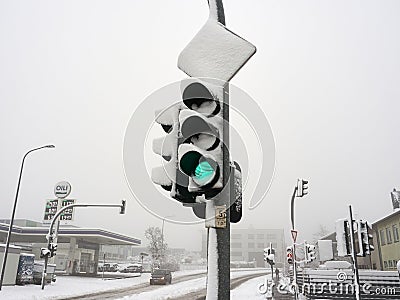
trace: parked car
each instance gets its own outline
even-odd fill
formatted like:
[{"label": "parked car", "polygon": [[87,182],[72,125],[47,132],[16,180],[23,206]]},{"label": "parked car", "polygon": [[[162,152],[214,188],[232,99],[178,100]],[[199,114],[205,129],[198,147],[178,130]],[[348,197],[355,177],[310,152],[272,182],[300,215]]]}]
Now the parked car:
[{"label": "parked car", "polygon": [[151,274],[150,285],[157,284],[171,284],[172,279],[172,275],[170,270],[162,269],[154,269],[152,273]]},{"label": "parked car", "polygon": [[103,272],[104,269],[104,272],[117,272],[118,268],[118,264],[114,264],[112,265],[108,263],[103,264],[105,265],[100,265],[99,263],[98,268],[98,272]]},{"label": "parked car", "polygon": [[139,264],[135,264],[133,265],[129,265],[121,269],[120,270],[121,273],[142,273],[143,269],[141,265]]}]

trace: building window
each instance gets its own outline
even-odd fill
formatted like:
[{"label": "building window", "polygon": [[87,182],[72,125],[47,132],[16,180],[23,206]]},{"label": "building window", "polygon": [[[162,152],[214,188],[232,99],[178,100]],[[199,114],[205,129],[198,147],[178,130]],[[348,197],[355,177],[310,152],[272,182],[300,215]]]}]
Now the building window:
[{"label": "building window", "polygon": [[276,235],[274,234],[267,234],[266,237],[267,240],[272,240],[276,239]]},{"label": "building window", "polygon": [[234,248],[241,248],[242,246],[242,244],[240,243],[231,243],[231,247]]},{"label": "building window", "polygon": [[254,237],[255,239],[254,234],[248,234],[248,239],[254,239]]},{"label": "building window", "polygon": [[264,239],[264,234],[257,234],[257,239]]},{"label": "building window", "polygon": [[380,241],[382,246],[386,244],[385,233],[386,232],[382,229],[381,231],[380,229]]},{"label": "building window", "polygon": [[241,239],[241,234],[232,234],[232,239]]},{"label": "building window", "polygon": [[254,248],[254,243],[248,243],[248,248]]},{"label": "building window", "polygon": [[392,243],[392,237],[390,228],[386,228],[386,231],[387,243],[390,244]]},{"label": "building window", "polygon": [[231,252],[231,256],[234,257],[240,257],[241,259],[242,255],[242,252]]},{"label": "building window", "polygon": [[257,246],[259,248],[264,248],[264,243],[258,243]]},{"label": "building window", "polygon": [[392,230],[393,228],[393,234],[394,242],[399,242],[399,231],[397,225],[393,225]]}]

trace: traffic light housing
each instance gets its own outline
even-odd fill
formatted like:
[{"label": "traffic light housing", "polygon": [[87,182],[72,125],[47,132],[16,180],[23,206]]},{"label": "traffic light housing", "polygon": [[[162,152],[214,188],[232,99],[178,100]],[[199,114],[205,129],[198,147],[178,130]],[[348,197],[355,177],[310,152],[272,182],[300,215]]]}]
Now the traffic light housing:
[{"label": "traffic light housing", "polygon": [[47,248],[43,248],[45,247],[41,248],[40,254],[40,258],[42,258],[49,257],[51,253],[49,249]]},{"label": "traffic light housing", "polygon": [[298,197],[302,197],[308,194],[308,180],[298,179],[297,184],[297,191],[296,196]]},{"label": "traffic light housing", "polygon": [[153,141],[153,151],[162,157],[162,166],[153,168],[151,176],[153,182],[160,185],[164,190],[169,191],[171,197],[185,204],[192,204],[196,203],[196,196],[188,191],[188,187],[189,181],[187,176],[181,172],[178,166],[178,148],[182,140],[179,135],[179,114],[182,107],[181,103],[177,103],[163,110],[157,111],[155,120],[162,128],[167,135]]},{"label": "traffic light housing", "polygon": [[126,200],[124,199],[123,198],[120,209],[120,214],[125,214],[126,208]]},{"label": "traffic light housing", "polygon": [[371,226],[367,221],[358,220],[357,223],[358,229],[357,233],[359,246],[359,253],[356,255],[365,257],[366,255],[370,255],[372,250],[374,250],[373,241],[372,227]]},{"label": "traffic light housing", "polygon": [[223,105],[224,87],[219,83],[207,79],[197,80],[187,80],[182,82],[182,99],[184,107],[179,114],[179,131],[182,141],[179,145],[178,150],[178,164],[179,168],[188,178],[188,191],[196,195],[205,195],[206,198],[212,198],[222,190],[224,186],[224,167],[230,168],[224,165],[224,156],[223,129],[224,125],[223,110]]},{"label": "traffic light housing", "polygon": [[232,200],[231,199],[230,214],[230,222],[233,223],[237,223],[241,220],[242,216],[242,175],[240,166],[235,160],[231,173],[234,176],[231,176],[231,188],[233,189],[230,196]]},{"label": "traffic light housing", "polygon": [[50,243],[49,244],[49,249],[48,249],[50,252],[50,257],[54,257],[56,255],[57,247],[58,247],[57,243],[52,242]]},{"label": "traffic light housing", "polygon": [[316,246],[314,245],[305,243],[305,258],[306,262],[311,262],[316,259]]},{"label": "traffic light housing", "polygon": [[350,234],[350,225],[347,219],[340,219],[335,222],[336,231],[336,236],[337,246],[338,256],[347,256],[351,255],[352,251],[351,239]]},{"label": "traffic light housing", "polygon": [[287,254],[286,256],[288,265],[289,264],[293,264],[293,248],[292,246],[288,246],[286,249]]},{"label": "traffic light housing", "polygon": [[264,261],[265,261],[271,265],[274,265],[275,263],[275,249],[271,247],[264,249]]}]

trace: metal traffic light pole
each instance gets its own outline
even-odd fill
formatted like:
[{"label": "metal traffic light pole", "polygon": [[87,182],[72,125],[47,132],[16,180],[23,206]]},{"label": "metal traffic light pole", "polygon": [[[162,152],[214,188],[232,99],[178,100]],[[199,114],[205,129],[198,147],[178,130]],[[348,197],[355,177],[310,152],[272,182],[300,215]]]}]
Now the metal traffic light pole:
[{"label": "metal traffic light pole", "polygon": [[360,289],[359,276],[357,260],[357,255],[355,246],[354,231],[353,216],[352,211],[352,207],[353,206],[349,205],[349,213],[350,237],[352,248],[352,257],[354,272],[354,278],[355,292],[356,300],[360,300]]},{"label": "metal traffic light pole", "polygon": [[[50,244],[53,243],[53,229],[55,222],[61,214],[64,211],[70,208],[77,207],[120,207],[120,214],[125,214],[126,200],[122,200],[122,204],[72,204],[65,206],[58,211],[57,212],[52,219],[50,224],[48,233],[46,237],[48,241],[47,245],[47,249],[51,248],[50,247]],[[48,256],[47,254],[44,258],[44,265],[42,274],[42,278],[41,287],[43,291],[45,284],[45,278],[47,274]]]},{"label": "metal traffic light pole", "polygon": [[[292,255],[293,259],[293,279],[295,287],[294,299],[297,300],[298,298],[298,292],[297,277],[297,273],[296,254],[296,244],[294,239],[293,241],[292,247],[293,251]],[[294,202],[296,195],[298,187],[296,185],[293,192],[291,200],[291,216],[292,230],[295,230],[294,208]]]}]

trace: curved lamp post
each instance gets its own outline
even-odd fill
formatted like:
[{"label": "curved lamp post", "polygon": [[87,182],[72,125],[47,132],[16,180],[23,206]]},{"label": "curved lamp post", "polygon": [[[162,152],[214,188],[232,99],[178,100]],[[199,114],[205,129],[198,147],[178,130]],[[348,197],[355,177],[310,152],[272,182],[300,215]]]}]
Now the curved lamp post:
[{"label": "curved lamp post", "polygon": [[19,192],[22,175],[23,168],[25,160],[28,154],[34,151],[46,148],[55,148],[55,146],[53,145],[47,145],[40,147],[29,150],[24,156],[22,160],[19,177],[14,204],[8,232],[5,250],[4,251],[4,255],[2,265],[1,275],[0,282],[0,290],[1,290],[3,282],[5,271],[6,264],[8,253],[11,235],[16,209]]}]

